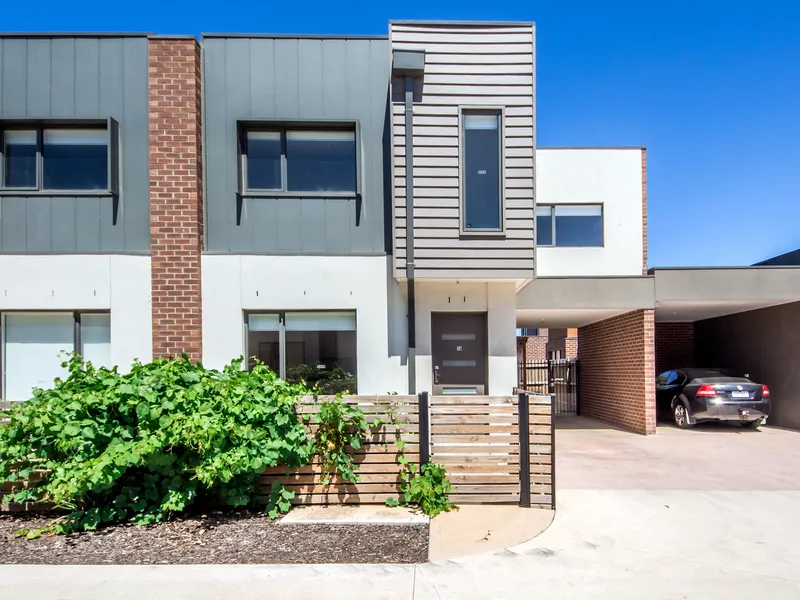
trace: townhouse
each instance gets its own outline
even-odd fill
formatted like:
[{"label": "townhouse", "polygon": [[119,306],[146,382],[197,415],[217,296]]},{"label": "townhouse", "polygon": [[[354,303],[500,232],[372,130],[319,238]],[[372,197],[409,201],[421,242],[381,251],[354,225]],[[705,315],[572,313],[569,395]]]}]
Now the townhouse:
[{"label": "townhouse", "polygon": [[[693,323],[799,300],[800,280],[795,270],[772,267],[720,270],[647,271],[646,151],[642,148],[540,148],[536,147],[535,27],[529,23],[397,22],[382,36],[205,35],[201,38],[136,34],[0,34],[0,313],[2,317],[2,398],[19,401],[63,372],[57,352],[76,350],[95,363],[128,368],[132,361],[183,353],[216,369],[238,356],[256,357],[288,379],[331,373],[358,393],[510,394],[517,383],[517,328],[577,329],[583,412],[642,433],[653,433],[656,356],[691,359],[704,338]],[[657,353],[657,320],[672,328]]]}]

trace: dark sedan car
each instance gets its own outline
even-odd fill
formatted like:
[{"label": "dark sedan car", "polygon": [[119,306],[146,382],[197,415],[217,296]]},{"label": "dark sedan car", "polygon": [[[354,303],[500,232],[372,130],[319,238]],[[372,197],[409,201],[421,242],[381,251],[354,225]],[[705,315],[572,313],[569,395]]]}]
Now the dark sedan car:
[{"label": "dark sedan car", "polygon": [[710,421],[738,422],[746,427],[757,429],[770,413],[771,406],[769,388],[765,385],[756,383],[747,378],[730,376],[717,369],[686,368],[662,373],[656,378],[656,397],[658,416],[671,418],[678,427],[685,428],[699,422]]}]

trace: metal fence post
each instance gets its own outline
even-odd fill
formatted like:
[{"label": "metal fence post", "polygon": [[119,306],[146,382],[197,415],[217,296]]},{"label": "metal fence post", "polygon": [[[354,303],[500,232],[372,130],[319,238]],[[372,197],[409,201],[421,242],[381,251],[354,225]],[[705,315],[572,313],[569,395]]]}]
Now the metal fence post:
[{"label": "metal fence post", "polygon": [[430,462],[430,409],[428,392],[423,391],[418,394],[419,412],[419,425],[420,465],[425,464]]},{"label": "metal fence post", "polygon": [[530,456],[530,428],[529,405],[529,398],[528,394],[524,392],[520,392],[518,396],[519,445],[519,468],[520,492],[519,507],[531,507]]},{"label": "metal fence post", "polygon": [[580,416],[581,413],[580,408],[580,362],[577,358],[575,361],[575,395],[576,415]]}]

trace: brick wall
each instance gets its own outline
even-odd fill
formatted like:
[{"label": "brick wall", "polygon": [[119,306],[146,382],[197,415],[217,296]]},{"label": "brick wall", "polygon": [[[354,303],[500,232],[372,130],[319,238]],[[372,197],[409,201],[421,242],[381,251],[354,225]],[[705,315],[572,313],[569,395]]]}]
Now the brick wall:
[{"label": "brick wall", "polygon": [[153,357],[187,353],[193,361],[200,361],[202,353],[201,254],[203,229],[201,102],[201,58],[199,45],[195,39],[155,38],[149,41],[150,205],[153,345]]},{"label": "brick wall", "polygon": [[643,248],[643,274],[647,274],[648,268],[648,235],[647,202],[647,164],[646,149],[643,148],[641,152],[642,186],[642,226]]},{"label": "brick wall", "polygon": [[521,336],[517,338],[517,348],[518,360],[537,361],[545,360],[547,357],[546,350],[546,346],[548,342],[548,329],[538,329],[539,336]]},{"label": "brick wall", "polygon": [[655,331],[656,339],[656,373],[660,373],[666,370],[690,366],[695,366],[695,350],[694,323],[657,323]]},{"label": "brick wall", "polygon": [[651,309],[631,312],[580,328],[578,336],[578,356],[580,363],[580,406],[582,415],[599,419],[637,433],[650,434],[655,432],[655,335],[654,313]]}]

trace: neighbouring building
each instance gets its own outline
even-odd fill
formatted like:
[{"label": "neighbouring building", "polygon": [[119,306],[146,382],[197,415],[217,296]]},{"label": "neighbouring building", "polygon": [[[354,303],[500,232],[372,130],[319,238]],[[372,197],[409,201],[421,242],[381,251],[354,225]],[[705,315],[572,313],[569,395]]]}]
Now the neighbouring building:
[{"label": "neighbouring building", "polygon": [[[128,368],[132,361],[183,353],[214,368],[239,356],[256,357],[288,379],[327,379],[358,393],[510,394],[517,384],[521,329],[528,331],[525,353],[580,358],[581,412],[641,433],[655,432],[654,381],[657,367],[703,359],[737,363],[765,380],[784,377],[774,396],[777,423],[800,427],[798,389],[767,359],[790,347],[800,292],[800,270],[787,267],[647,270],[647,156],[644,148],[537,148],[535,28],[532,23],[395,21],[379,36],[209,34],[201,37],[130,34],[0,34],[0,287],[2,395],[5,401],[23,400],[62,373],[58,351],[77,351],[96,364]],[[760,344],[726,344],[730,354],[710,355],[708,340],[733,335],[723,327],[730,315],[743,315]]]}]

